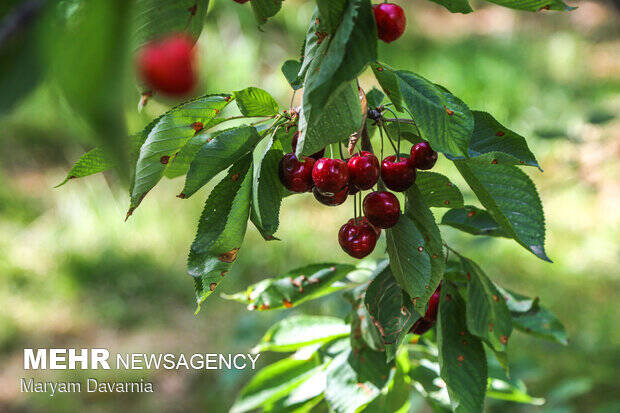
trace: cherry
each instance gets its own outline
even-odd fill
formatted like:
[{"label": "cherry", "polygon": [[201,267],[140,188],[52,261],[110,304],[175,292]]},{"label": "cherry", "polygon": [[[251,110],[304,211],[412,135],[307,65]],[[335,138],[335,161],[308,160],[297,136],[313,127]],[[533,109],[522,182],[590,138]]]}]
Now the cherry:
[{"label": "cherry", "polygon": [[370,223],[379,228],[390,228],[397,224],[400,214],[400,204],[396,196],[390,192],[384,191],[380,192],[376,191],[370,193],[364,198],[363,205],[364,214]]},{"label": "cherry", "polygon": [[406,17],[402,8],[396,4],[390,3],[382,3],[373,7],[375,20],[377,25],[378,33],[378,37],[385,42],[389,43],[399,38],[404,33],[406,25]]},{"label": "cherry", "polygon": [[291,191],[300,193],[309,191],[313,188],[312,175],[312,171],[315,161],[314,159],[307,157],[304,158],[304,162],[300,162],[293,153],[287,153],[282,158],[279,165],[279,176],[282,183],[285,187]]},{"label": "cherry", "polygon": [[426,312],[424,316],[416,321],[412,327],[411,326],[410,332],[420,335],[426,332],[434,325],[437,320],[438,311],[441,292],[441,283],[439,286],[430,298]]},{"label": "cherry", "polygon": [[381,174],[382,179],[388,189],[398,192],[402,192],[408,189],[415,181],[416,176],[415,169],[410,164],[409,158],[401,155],[399,161],[397,161],[396,156],[392,155],[385,158],[382,163]]},{"label": "cherry", "polygon": [[[292,139],[292,147],[293,153],[296,153],[297,144],[299,135],[299,131],[296,131]],[[318,160],[323,157],[325,152],[325,148],[323,148],[323,149],[309,156],[312,158],[316,160]]]},{"label": "cherry", "polygon": [[339,192],[348,185],[349,179],[349,174],[346,162],[340,159],[322,158],[315,162],[312,172],[312,178],[317,189],[319,191],[324,195],[330,196]]},{"label": "cherry", "polygon": [[359,218],[356,223],[354,219],[351,219],[341,227],[338,235],[339,243],[343,250],[352,257],[360,259],[365,257],[371,253],[374,249],[379,235],[377,231],[368,221],[363,218]]},{"label": "cherry", "polygon": [[195,70],[195,54],[193,50],[193,42],[190,37],[180,34],[175,34],[164,38],[153,41],[142,47],[137,59],[137,66],[140,77],[147,85],[153,89],[172,96],[182,96],[191,92],[197,84],[197,76]]},{"label": "cherry", "polygon": [[318,191],[318,190],[315,186],[312,191],[316,199],[321,203],[328,206],[337,206],[343,204],[346,200],[349,193],[349,187],[346,187],[341,190],[333,195],[325,195]]},{"label": "cherry", "polygon": [[379,162],[375,155],[370,152],[362,151],[359,155],[355,155],[349,159],[347,165],[349,172],[349,176],[350,184],[361,190],[367,190],[372,188],[377,183],[379,175]]},{"label": "cherry", "polygon": [[427,170],[432,168],[435,164],[438,158],[438,154],[431,148],[429,142],[424,141],[414,145],[411,150],[410,156],[410,160],[412,167],[423,170]]}]

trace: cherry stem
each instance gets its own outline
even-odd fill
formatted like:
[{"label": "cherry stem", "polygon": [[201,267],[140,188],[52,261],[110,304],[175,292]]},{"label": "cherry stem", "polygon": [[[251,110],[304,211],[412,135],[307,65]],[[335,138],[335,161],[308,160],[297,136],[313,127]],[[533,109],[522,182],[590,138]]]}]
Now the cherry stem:
[{"label": "cherry stem", "polygon": [[356,226],[357,224],[357,202],[354,195],[353,199],[354,209],[354,222]]},{"label": "cherry stem", "polygon": [[343,160],[344,160],[343,152],[342,151],[342,142],[339,141],[338,144],[339,151],[340,155],[340,159]]},{"label": "cherry stem", "polygon": [[400,160],[400,154],[397,148],[394,144],[394,143],[389,134],[388,131],[383,122],[380,123],[380,128],[383,128],[389,141],[393,148],[396,154],[396,159],[398,163]]},{"label": "cherry stem", "polygon": [[[397,122],[398,134],[398,139],[397,144],[398,148],[397,153],[400,154],[400,150],[401,136],[402,134],[400,126],[400,122]],[[396,118],[398,118],[397,117],[396,113],[392,110],[388,108],[384,108],[387,110]]]},{"label": "cherry stem", "polygon": [[415,126],[417,131],[418,131],[418,135],[414,135],[415,137],[419,139],[423,139],[420,135],[419,129],[418,129],[417,125],[414,120],[410,119],[394,118],[383,118],[383,121],[388,122],[395,122],[399,123],[410,124]]},{"label": "cherry stem", "polygon": [[362,200],[362,194],[360,190],[359,195],[359,205],[360,217],[363,217],[363,213]]}]

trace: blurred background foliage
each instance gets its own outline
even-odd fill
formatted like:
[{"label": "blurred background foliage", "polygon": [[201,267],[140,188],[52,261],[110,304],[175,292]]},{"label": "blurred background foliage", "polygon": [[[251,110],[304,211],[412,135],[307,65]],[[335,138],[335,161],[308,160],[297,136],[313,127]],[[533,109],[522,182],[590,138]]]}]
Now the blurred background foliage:
[{"label": "blurred background foliage", "polygon": [[[431,2],[398,1],[407,10],[408,30],[400,41],[380,47],[380,59],[397,68],[409,69],[447,87],[474,109],[487,110],[508,127],[525,136],[546,173],[528,170],[540,190],[547,217],[549,254],[555,264],[541,262],[508,240],[472,237],[443,228],[450,243],[480,263],[488,275],[506,287],[540,299],[565,323],[572,342],[565,347],[517,334],[509,347],[514,377],[525,380],[531,395],[548,399],[544,406],[536,407],[488,401],[488,411],[593,412],[620,412],[620,320],[620,207],[620,13],[613,2],[580,1],[574,13],[526,13],[474,2],[475,13],[455,16]],[[290,312],[249,313],[241,306],[213,296],[204,305],[199,315],[195,317],[192,280],[185,274],[185,260],[206,193],[183,202],[176,197],[183,179],[163,182],[148,197],[140,209],[126,224],[127,193],[113,175],[100,175],[71,182],[61,189],[54,189],[74,161],[92,145],[93,132],[69,108],[51,84],[45,81],[12,109],[0,115],[0,343],[0,411],[62,411],[75,410],[103,411],[129,409],[226,411],[251,371],[168,372],[56,372],[55,379],[98,376],[112,380],[150,378],[159,390],[153,394],[106,395],[102,393],[57,395],[19,393],[17,378],[23,377],[22,352],[23,347],[107,347],[113,352],[247,353],[270,325]],[[259,31],[250,9],[227,0],[213,1],[199,42],[202,91],[228,92],[252,85],[267,89],[286,107],[292,94],[280,70],[281,62],[297,56],[315,2],[286,0],[282,12]],[[218,291],[233,293],[260,279],[316,261],[351,261],[337,246],[337,229],[353,212],[350,204],[330,210],[305,195],[286,198],[282,209],[281,242],[265,243],[255,229],[250,229],[236,265]],[[117,99],[132,133],[171,103],[152,100],[143,113],[137,113],[138,91],[132,87]],[[346,316],[348,303],[329,296],[291,311]],[[473,198],[448,162],[439,162],[439,170],[455,179],[471,203]],[[364,87],[373,86],[369,73],[361,79]],[[415,411],[427,411],[423,402],[414,403]],[[372,256],[382,256],[384,240]],[[45,372],[37,372],[37,377],[53,377]],[[264,353],[261,366],[272,357]]]}]

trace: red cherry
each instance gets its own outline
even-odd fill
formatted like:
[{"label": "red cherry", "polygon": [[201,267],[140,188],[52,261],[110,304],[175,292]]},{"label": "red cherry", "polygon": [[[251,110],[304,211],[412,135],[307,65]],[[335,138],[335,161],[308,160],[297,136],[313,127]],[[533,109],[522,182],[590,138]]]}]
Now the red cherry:
[{"label": "red cherry", "polygon": [[346,200],[349,193],[349,189],[347,186],[340,191],[333,195],[325,195],[318,191],[318,190],[315,186],[312,192],[317,200],[321,203],[328,206],[337,206],[343,204]]},{"label": "red cherry", "polygon": [[435,164],[438,158],[438,154],[431,148],[429,142],[424,141],[414,145],[411,150],[410,156],[411,154],[410,160],[412,167],[423,170],[427,170],[432,168]]},{"label": "red cherry", "polygon": [[355,155],[349,159],[347,165],[349,173],[350,184],[361,190],[367,190],[372,188],[377,183],[379,175],[379,162],[375,155],[370,152],[362,151],[359,155]]},{"label": "red cherry", "polygon": [[365,257],[371,253],[374,249],[379,236],[376,229],[366,220],[362,218],[355,223],[355,219],[351,219],[341,227],[338,235],[339,243],[343,250],[352,257],[360,259]]},{"label": "red cherry", "polygon": [[400,204],[396,196],[390,192],[384,191],[380,192],[376,191],[370,193],[364,198],[363,205],[364,214],[370,223],[379,228],[390,228],[397,224],[400,214]]},{"label": "red cherry", "polygon": [[300,193],[309,191],[313,188],[312,175],[312,171],[315,161],[314,159],[307,157],[304,158],[304,162],[300,162],[293,153],[287,153],[282,158],[279,165],[279,176],[282,183],[285,187],[291,191]]},{"label": "red cherry", "polygon": [[[292,147],[293,153],[296,153],[297,144],[299,135],[299,131],[296,131],[292,139]],[[323,148],[323,149],[309,156],[312,158],[316,160],[318,160],[323,157],[325,152],[325,148]]]},{"label": "red cherry", "polygon": [[434,325],[437,320],[438,311],[441,292],[441,283],[439,286],[430,298],[426,312],[424,316],[416,321],[412,327],[411,326],[410,332],[420,335],[426,332]]},{"label": "red cherry", "polygon": [[321,158],[315,162],[312,172],[312,177],[315,187],[324,195],[332,195],[339,192],[348,185],[349,179],[349,174],[347,164],[341,159]]},{"label": "red cherry", "polygon": [[385,42],[389,43],[399,38],[404,33],[406,25],[406,17],[402,8],[396,4],[388,3],[382,3],[373,7],[375,19],[378,31],[378,37]]},{"label": "red cherry", "polygon": [[194,66],[195,56],[192,39],[182,34],[175,34],[165,38],[148,43],[140,50],[137,60],[137,66],[140,77],[150,87],[157,91],[173,96],[182,96],[191,92],[197,84],[197,77]]},{"label": "red cherry", "polygon": [[400,161],[397,161],[396,156],[389,156],[384,159],[382,163],[381,174],[382,179],[388,189],[398,192],[402,192],[408,189],[415,182],[416,174],[414,169],[410,164],[409,157],[400,156]]}]

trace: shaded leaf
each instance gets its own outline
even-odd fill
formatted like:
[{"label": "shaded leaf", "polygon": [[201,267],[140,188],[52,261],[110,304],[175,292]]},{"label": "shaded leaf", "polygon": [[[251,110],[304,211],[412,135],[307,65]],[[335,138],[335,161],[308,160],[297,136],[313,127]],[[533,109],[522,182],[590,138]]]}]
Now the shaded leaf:
[{"label": "shaded leaf", "polygon": [[198,225],[197,234],[191,246],[187,264],[189,274],[194,277],[198,305],[197,312],[200,308],[200,305],[215,289],[235,260],[244,238],[249,214],[252,182],[252,161],[251,156],[247,156],[232,166],[226,177],[216,185],[208,197]]},{"label": "shaded leaf", "polygon": [[301,69],[301,63],[295,60],[286,60],[282,66],[281,70],[284,75],[286,79],[294,90],[297,90],[303,87],[303,80],[298,75]]},{"label": "shaded leaf", "polygon": [[278,173],[279,167],[279,163],[283,156],[283,151],[281,143],[275,137],[262,143],[254,150],[254,174],[252,198],[252,210],[251,219],[254,224],[260,231],[263,237],[267,240],[271,240],[275,239],[274,235],[279,226],[279,215],[284,189],[280,181]]},{"label": "shaded leaf", "polygon": [[516,9],[530,11],[539,11],[542,9],[551,10],[570,11],[575,9],[575,7],[571,7],[567,5],[561,0],[486,0],[488,1],[502,6],[511,8]]},{"label": "shaded leaf", "polygon": [[277,114],[279,109],[276,101],[270,94],[262,89],[254,87],[250,87],[234,93],[237,105],[243,115],[249,117],[271,116]]},{"label": "shaded leaf", "polygon": [[348,0],[316,0],[321,25],[327,28],[330,33],[334,33],[339,26],[344,12],[347,5]]},{"label": "shaded leaf", "polygon": [[445,7],[452,13],[461,13],[465,14],[469,13],[473,11],[469,4],[468,0],[430,0]]},{"label": "shaded leaf", "polygon": [[382,104],[382,103],[385,98],[385,94],[378,89],[374,87],[370,90],[371,91],[366,92],[366,96],[368,104],[368,108],[375,108]]},{"label": "shaded leaf", "polygon": [[252,0],[251,5],[257,22],[260,25],[264,24],[268,18],[275,16],[280,10],[282,6],[282,0]]},{"label": "shaded leaf", "polygon": [[468,205],[461,208],[452,209],[445,213],[442,218],[441,224],[450,226],[465,232],[475,235],[484,235],[500,237],[507,237],[506,235],[493,218],[486,210],[474,206]]},{"label": "shaded leaf", "polygon": [[509,237],[514,239],[520,244],[540,258],[546,261],[550,261],[544,250],[545,232],[545,221],[541,202],[535,187],[530,178],[517,167],[510,165],[493,164],[472,160],[456,160],[454,163],[482,204],[505,233]]},{"label": "shaded leaf", "polygon": [[425,203],[429,207],[459,208],[463,206],[463,197],[459,189],[445,176],[441,174],[433,172],[428,172],[416,171],[416,184],[422,196]]},{"label": "shaded leaf", "polygon": [[525,389],[521,389],[503,380],[492,378],[488,379],[487,397],[495,399],[539,406],[543,405],[545,403],[545,399],[541,398],[535,398],[529,395]]}]

